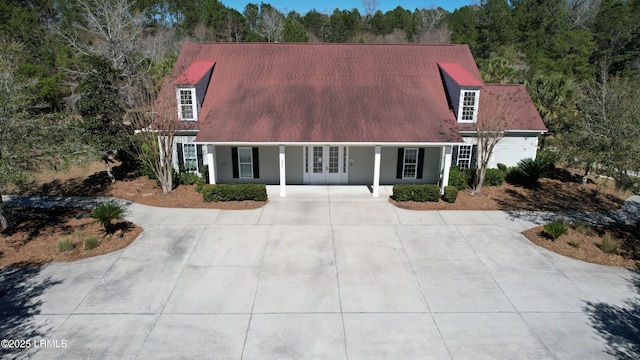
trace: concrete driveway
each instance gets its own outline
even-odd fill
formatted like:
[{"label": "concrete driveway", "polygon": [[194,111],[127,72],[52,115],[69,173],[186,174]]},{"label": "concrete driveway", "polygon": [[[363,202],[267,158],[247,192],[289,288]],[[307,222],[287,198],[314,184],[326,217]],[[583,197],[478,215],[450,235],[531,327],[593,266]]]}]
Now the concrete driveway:
[{"label": "concrete driveway", "polygon": [[123,251],[74,263],[57,263],[31,270],[0,270],[1,339],[31,340],[29,350],[0,349],[5,358],[32,356],[37,359],[278,359],[566,359],[615,358],[628,353],[640,357],[632,331],[619,324],[633,324],[639,317],[639,274],[624,269],[600,266],[565,258],[532,245],[518,232],[535,225],[519,216],[496,211],[411,211],[395,208],[386,201],[357,193],[341,194],[341,188],[320,187],[315,191],[290,189],[287,200],[271,194],[271,201],[262,209],[240,211],[162,209],[130,204],[131,219],[145,229],[141,237]]}]

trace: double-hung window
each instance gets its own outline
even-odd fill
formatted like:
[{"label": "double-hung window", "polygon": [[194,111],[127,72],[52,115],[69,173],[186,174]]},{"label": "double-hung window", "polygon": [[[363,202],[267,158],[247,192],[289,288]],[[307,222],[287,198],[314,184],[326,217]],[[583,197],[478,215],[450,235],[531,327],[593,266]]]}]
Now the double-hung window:
[{"label": "double-hung window", "polygon": [[418,154],[418,148],[405,148],[404,151],[402,179],[416,179],[417,172]]},{"label": "double-hung window", "polygon": [[254,178],[253,169],[253,165],[252,148],[248,147],[238,147],[238,160],[239,178]]},{"label": "double-hung window", "polygon": [[177,98],[178,98],[179,117],[181,121],[197,121],[197,104],[195,94],[195,89],[191,88],[182,88],[178,90]]},{"label": "double-hung window", "polygon": [[190,172],[198,172],[198,161],[196,148],[196,144],[192,144],[184,143],[183,146],[184,168],[185,171]]},{"label": "double-hung window", "polygon": [[472,149],[472,145],[460,145],[458,148],[457,158],[456,161],[456,165],[461,169],[466,169],[470,168],[471,164]]},{"label": "double-hung window", "polygon": [[467,90],[462,90],[460,96],[461,94],[461,100],[459,110],[459,117],[458,115],[459,122],[477,122],[477,115],[479,91],[475,90],[471,91]]}]

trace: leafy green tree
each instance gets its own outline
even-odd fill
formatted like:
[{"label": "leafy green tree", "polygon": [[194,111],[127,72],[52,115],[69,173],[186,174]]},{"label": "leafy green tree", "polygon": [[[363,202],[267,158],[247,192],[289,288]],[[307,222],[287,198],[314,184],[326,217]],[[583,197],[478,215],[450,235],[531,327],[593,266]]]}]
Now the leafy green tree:
[{"label": "leafy green tree", "polygon": [[[17,71],[25,48],[14,42],[0,41],[0,86],[3,90],[3,96],[0,96],[0,191],[11,185],[23,185],[33,173],[43,167],[60,168],[71,162],[82,161],[89,152],[84,145],[77,133],[74,120],[69,116],[55,113],[47,114],[40,113],[37,100],[33,94],[37,81],[20,75]],[[4,213],[4,208],[0,192],[0,230],[4,232],[9,226]]]},{"label": "leafy green tree", "polygon": [[500,57],[496,57],[488,60],[482,60],[478,61],[478,65],[483,81],[490,83],[498,83],[505,84],[513,81],[516,72],[507,59]]},{"label": "leafy green tree", "polygon": [[342,43],[347,42],[355,36],[362,28],[361,17],[358,10],[354,8],[351,11],[347,10],[342,10],[335,9],[329,20],[329,33],[328,40],[331,42]]},{"label": "leafy green tree", "polygon": [[525,82],[530,95],[541,117],[549,131],[541,137],[540,150],[544,150],[547,138],[562,132],[574,122],[576,111],[576,107],[577,85],[568,76],[559,74],[554,74],[547,76],[538,74],[533,76]]},{"label": "leafy green tree", "polygon": [[302,25],[320,41],[324,42],[328,41],[329,27],[329,17],[327,14],[321,13],[313,9],[306,13],[302,18]]},{"label": "leafy green tree", "polygon": [[593,34],[597,47],[594,56],[597,61],[605,61],[610,63],[610,71],[615,74],[631,74],[638,71],[637,63],[640,50],[640,1],[607,0],[603,0],[600,11],[593,25]]},{"label": "leafy green tree", "polygon": [[506,0],[482,0],[478,14],[477,39],[477,51],[476,56],[483,58],[489,58],[500,46],[510,44],[514,39],[514,23],[509,5]]},{"label": "leafy green tree", "polygon": [[456,10],[445,18],[451,31],[452,31],[451,38],[452,43],[459,44],[469,44],[470,47],[475,56],[476,52],[477,36],[476,26],[477,27],[479,20],[479,7],[470,5],[467,5]]},{"label": "leafy green tree", "polygon": [[110,163],[113,159],[115,154],[126,142],[126,134],[122,121],[124,113],[124,105],[119,95],[118,82],[118,72],[114,69],[102,58],[96,57],[91,60],[93,69],[81,82],[76,90],[81,96],[76,105],[77,109],[82,117],[81,125],[84,141],[95,149],[104,162],[107,173],[111,180],[116,181],[110,170]]},{"label": "leafy green tree", "polygon": [[309,38],[303,25],[298,22],[295,17],[290,14],[285,21],[283,32],[283,37],[285,42],[309,42]]}]

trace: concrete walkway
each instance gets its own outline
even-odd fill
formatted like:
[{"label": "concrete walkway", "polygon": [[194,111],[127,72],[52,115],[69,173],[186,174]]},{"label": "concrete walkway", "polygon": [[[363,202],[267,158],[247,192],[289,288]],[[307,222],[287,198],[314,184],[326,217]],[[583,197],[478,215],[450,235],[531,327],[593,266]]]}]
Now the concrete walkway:
[{"label": "concrete walkway", "polygon": [[[137,359],[213,358],[220,359],[484,359],[556,359],[619,358],[626,353],[639,357],[637,342],[640,276],[632,270],[583,263],[536,247],[518,233],[556,214],[512,213],[497,211],[410,211],[393,207],[383,195],[375,200],[362,189],[342,187],[287,188],[288,198],[280,200],[278,187],[270,187],[270,202],[261,209],[238,211],[156,208],[117,200],[129,209],[129,219],[146,229],[138,240],[119,252],[71,263],[55,263],[35,269],[0,269],[0,339],[32,339],[29,350],[0,349],[5,358],[70,359],[98,358]],[[9,205],[19,202],[42,206],[58,203],[91,205],[111,199],[44,199],[4,197]],[[638,199],[631,199],[620,213],[605,215],[616,222],[637,219]]]}]

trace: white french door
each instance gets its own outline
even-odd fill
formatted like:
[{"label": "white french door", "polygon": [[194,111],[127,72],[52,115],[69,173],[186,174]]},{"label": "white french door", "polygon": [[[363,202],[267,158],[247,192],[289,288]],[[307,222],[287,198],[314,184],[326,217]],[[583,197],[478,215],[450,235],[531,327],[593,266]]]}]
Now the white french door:
[{"label": "white french door", "polygon": [[347,183],[348,179],[347,172],[348,168],[347,164],[348,158],[348,147],[344,146],[327,146],[308,146],[304,147],[304,182],[312,184],[340,184]]}]

